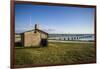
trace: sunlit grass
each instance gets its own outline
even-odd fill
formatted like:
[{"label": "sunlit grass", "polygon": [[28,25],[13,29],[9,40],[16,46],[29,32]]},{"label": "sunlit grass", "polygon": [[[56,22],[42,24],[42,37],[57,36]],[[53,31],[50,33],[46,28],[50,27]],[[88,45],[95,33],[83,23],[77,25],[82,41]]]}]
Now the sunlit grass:
[{"label": "sunlit grass", "polygon": [[50,64],[72,64],[87,63],[91,63],[95,62],[95,52],[94,43],[62,43],[54,42],[50,42],[48,46],[49,47],[45,47],[31,48],[25,48],[17,47],[15,51],[16,51],[16,65],[32,64],[36,65],[35,64],[37,65],[40,64],[38,65],[43,64],[41,65]]}]

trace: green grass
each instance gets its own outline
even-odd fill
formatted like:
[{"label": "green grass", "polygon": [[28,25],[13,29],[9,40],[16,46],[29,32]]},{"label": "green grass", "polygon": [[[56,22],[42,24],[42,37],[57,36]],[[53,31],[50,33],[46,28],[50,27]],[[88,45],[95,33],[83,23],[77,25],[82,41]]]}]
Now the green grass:
[{"label": "green grass", "polygon": [[15,57],[16,61],[16,65],[25,65],[30,64],[39,65],[43,64],[41,65],[52,64],[72,64],[87,63],[93,63],[95,60],[95,51],[94,44],[92,43],[64,43],[50,42],[48,46],[48,47],[31,48],[22,48],[18,47],[15,49],[16,53],[15,52],[16,56],[16,59]]}]

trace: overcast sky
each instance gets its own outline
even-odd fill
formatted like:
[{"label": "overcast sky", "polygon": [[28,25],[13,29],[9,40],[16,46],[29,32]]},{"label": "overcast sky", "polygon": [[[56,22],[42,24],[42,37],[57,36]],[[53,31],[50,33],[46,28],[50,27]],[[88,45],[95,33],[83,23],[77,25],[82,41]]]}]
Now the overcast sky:
[{"label": "overcast sky", "polygon": [[76,33],[92,33],[93,35],[94,31],[94,8],[84,8],[74,7],[54,6],[47,6],[39,5],[23,4],[16,4],[15,7],[15,31],[16,33],[20,33],[28,30],[34,29],[34,25],[37,24],[39,24],[40,28],[41,29],[49,33],[74,33],[78,34]]}]

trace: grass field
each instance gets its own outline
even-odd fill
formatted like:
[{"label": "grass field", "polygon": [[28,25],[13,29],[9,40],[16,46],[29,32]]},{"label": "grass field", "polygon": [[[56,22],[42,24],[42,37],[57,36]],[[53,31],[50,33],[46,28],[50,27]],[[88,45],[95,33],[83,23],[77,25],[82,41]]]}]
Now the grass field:
[{"label": "grass field", "polygon": [[16,65],[25,65],[30,64],[39,65],[54,64],[72,64],[87,63],[91,63],[95,62],[95,52],[94,43],[67,43],[49,42],[49,43],[48,47],[31,48],[23,48],[19,47],[15,49],[16,53],[15,53],[16,55],[16,59],[15,57],[16,61]]}]

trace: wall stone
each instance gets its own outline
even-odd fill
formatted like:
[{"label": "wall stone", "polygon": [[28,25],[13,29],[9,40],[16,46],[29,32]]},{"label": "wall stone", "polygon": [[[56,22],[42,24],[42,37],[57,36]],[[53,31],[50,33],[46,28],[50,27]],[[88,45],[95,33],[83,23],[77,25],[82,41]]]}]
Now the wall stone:
[{"label": "wall stone", "polygon": [[28,31],[30,32],[25,32],[24,35],[24,41],[23,39],[24,43],[24,47],[36,47],[40,46],[41,40],[42,39],[47,39],[47,34],[43,33],[39,31],[33,32],[35,31]]}]

